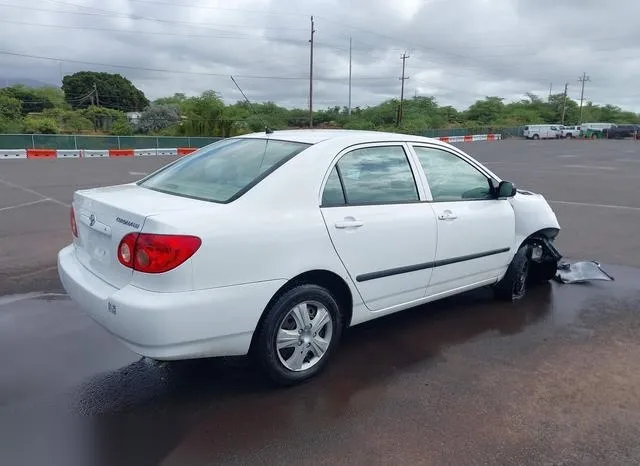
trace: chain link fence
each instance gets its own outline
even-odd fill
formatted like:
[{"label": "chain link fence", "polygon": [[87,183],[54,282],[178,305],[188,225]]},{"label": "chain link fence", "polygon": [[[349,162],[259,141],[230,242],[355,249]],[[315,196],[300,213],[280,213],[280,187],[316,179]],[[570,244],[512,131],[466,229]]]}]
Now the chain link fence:
[{"label": "chain link fence", "polygon": [[[143,136],[100,136],[78,135],[17,134],[0,134],[0,149],[58,149],[63,150],[86,149],[90,150],[123,149],[174,148],[183,147],[199,148],[219,140],[223,137],[193,137]],[[523,127],[477,127],[470,128],[431,129],[421,132],[420,136],[435,137],[460,136],[478,134],[501,134],[503,139],[522,136]]]},{"label": "chain link fence", "polygon": [[426,130],[420,133],[421,136],[434,138],[441,137],[461,136],[479,134],[501,134],[503,139],[514,137],[519,137],[523,136],[524,126],[514,127],[497,127],[478,127],[460,128],[438,129],[434,129]]},{"label": "chain link fence", "polygon": [[117,149],[143,149],[154,148],[203,147],[223,138],[220,137],[176,137],[132,136],[104,136],[70,135],[22,134],[0,134],[0,149],[57,149],[64,150],[85,149],[94,150]]}]

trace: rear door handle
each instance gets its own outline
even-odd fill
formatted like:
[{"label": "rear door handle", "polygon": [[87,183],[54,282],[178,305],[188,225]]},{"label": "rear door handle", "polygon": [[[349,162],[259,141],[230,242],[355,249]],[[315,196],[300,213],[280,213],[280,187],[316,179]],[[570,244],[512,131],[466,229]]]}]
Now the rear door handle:
[{"label": "rear door handle", "polygon": [[357,228],[363,226],[365,222],[354,220],[356,219],[350,220],[344,219],[346,220],[340,221],[335,222],[335,227],[339,229],[353,228]]},{"label": "rear door handle", "polygon": [[459,218],[449,210],[445,210],[444,212],[438,215],[438,219],[441,220],[453,220]]}]

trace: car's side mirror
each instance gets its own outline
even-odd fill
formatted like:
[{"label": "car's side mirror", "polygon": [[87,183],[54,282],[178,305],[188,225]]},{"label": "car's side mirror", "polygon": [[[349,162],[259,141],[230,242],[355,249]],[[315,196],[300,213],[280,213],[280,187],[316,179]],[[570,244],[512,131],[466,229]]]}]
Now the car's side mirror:
[{"label": "car's side mirror", "polygon": [[511,182],[507,181],[501,181],[499,185],[498,184],[497,194],[499,198],[505,198],[512,197],[516,195],[517,189],[515,185]]}]

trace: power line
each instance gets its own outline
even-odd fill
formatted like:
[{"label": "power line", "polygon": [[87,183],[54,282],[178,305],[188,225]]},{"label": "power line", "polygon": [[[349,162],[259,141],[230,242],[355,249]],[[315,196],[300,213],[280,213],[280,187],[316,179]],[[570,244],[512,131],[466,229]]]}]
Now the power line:
[{"label": "power line", "polygon": [[[0,50],[0,55],[15,56],[15,57],[39,59],[60,62],[64,62],[98,66],[136,70],[190,75],[203,76],[213,76],[228,77],[228,74],[218,73],[163,69],[117,64],[110,64],[88,61],[68,59],[36,55],[5,51]],[[246,79],[262,79],[285,80],[307,80],[309,77],[297,76],[275,76],[253,75],[241,75],[235,74],[236,77],[240,77]],[[316,80],[331,82],[343,82],[347,80],[347,77],[342,78],[332,77],[315,77]],[[357,80],[388,80],[393,79],[392,77],[358,77]]]},{"label": "power line", "polygon": [[[273,16],[308,17],[306,13],[296,13],[280,11],[264,11],[253,9],[233,8],[205,5],[194,5],[186,3],[180,3],[164,1],[150,0],[128,0],[135,3],[141,3],[151,5],[161,5],[202,10],[254,13],[263,17],[268,15]],[[315,19],[322,19],[341,26],[359,30],[369,34],[392,39],[395,41],[401,41],[401,39],[386,35],[380,33],[372,30],[356,27],[322,16],[315,15]],[[532,46],[532,42],[528,41],[520,44],[506,43],[500,44],[470,45],[462,44],[461,47],[467,48],[476,48],[480,49],[501,47],[508,48],[524,48]],[[613,41],[628,40],[632,39],[628,34],[615,37],[613,36],[590,36],[599,41],[611,40]],[[306,30],[306,28],[290,28],[274,26],[274,29]],[[110,11],[107,10],[72,4],[72,5],[84,8],[88,8],[101,11]],[[483,31],[477,35],[481,36],[485,36],[487,31]],[[52,0],[47,0],[59,3],[71,3]],[[616,47],[611,50],[618,50],[620,47]],[[362,43],[366,45],[371,46],[371,44]],[[239,26],[250,28],[250,26]],[[498,57],[502,55],[494,55]]]},{"label": "power line", "polygon": [[[173,24],[186,25],[201,29],[222,32],[233,32],[232,30],[209,27],[201,23],[189,21],[173,20],[144,16],[136,14],[129,14],[116,12],[107,10],[91,8],[101,12],[75,11],[68,11],[36,7],[15,5],[0,3],[0,6],[19,9],[25,11],[40,11],[52,13],[56,13],[66,15],[75,15],[99,17],[107,18],[111,17],[116,18],[124,18],[136,21],[140,20],[149,21],[165,24]],[[247,29],[255,30],[256,28],[252,26],[222,26],[225,27],[231,27],[234,29],[246,28]],[[82,7],[82,5],[77,5],[72,3],[60,2],[76,8]]]},{"label": "power line", "polygon": [[[292,41],[298,41],[294,38],[266,35],[240,35],[194,34],[187,34],[172,32],[146,31],[136,30],[128,30],[113,28],[107,28],[88,26],[83,26],[52,24],[48,24],[0,19],[0,23],[4,23],[30,27],[40,27],[70,30],[101,31],[120,34],[129,34],[159,36],[170,36],[184,38],[200,38],[209,39],[214,38],[218,40],[230,40],[234,41],[241,40],[247,40],[261,42],[266,39],[272,41],[288,44]],[[337,46],[324,42],[314,44],[317,47],[339,51],[347,51],[347,48]],[[267,58],[260,60],[252,60],[252,64],[261,63],[273,64],[273,59]],[[359,50],[363,51],[366,49],[360,49],[354,48],[354,50]]]},{"label": "power line", "polygon": [[[172,22],[195,25],[200,27],[202,23],[169,20],[135,14],[129,15],[106,9],[82,5],[62,0],[46,0],[56,4],[82,8],[107,13],[109,14],[104,16],[114,15],[121,16],[127,16],[133,19],[142,19],[151,21],[168,22]],[[298,27],[296,28],[273,26],[275,27],[262,26],[262,29],[294,30],[302,31],[306,29]],[[242,25],[225,25],[222,27],[227,27],[235,29],[241,28],[256,29],[252,26]]]},{"label": "power line", "polygon": [[[243,35],[238,35],[188,34],[184,34],[167,31],[168,32],[131,30],[90,26],[65,25],[55,24],[48,24],[0,19],[0,23],[16,24],[22,26],[55,28],[69,30],[77,30],[100,31],[122,33],[147,35],[174,36],[188,38],[210,38],[223,39],[242,40],[246,39],[253,40],[262,40],[266,39],[273,40],[287,40],[287,37],[273,36],[264,35],[260,36],[247,34]],[[225,33],[228,31],[221,31]]]},{"label": "power line", "polygon": [[279,12],[271,11],[266,12],[253,9],[230,8],[199,5],[191,5],[184,3],[167,2],[146,0],[129,0],[132,2],[149,4],[154,5],[163,5],[206,10],[241,12],[247,12],[256,13],[262,16],[266,15],[281,16],[309,17],[305,14],[301,13]]}]

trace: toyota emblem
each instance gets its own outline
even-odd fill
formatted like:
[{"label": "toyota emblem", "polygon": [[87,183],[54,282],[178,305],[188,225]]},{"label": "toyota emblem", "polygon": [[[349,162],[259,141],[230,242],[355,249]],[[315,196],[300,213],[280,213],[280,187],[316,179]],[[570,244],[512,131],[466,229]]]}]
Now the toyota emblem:
[{"label": "toyota emblem", "polygon": [[90,226],[94,226],[96,219],[95,215],[93,214],[91,214],[89,218],[89,220]]}]

